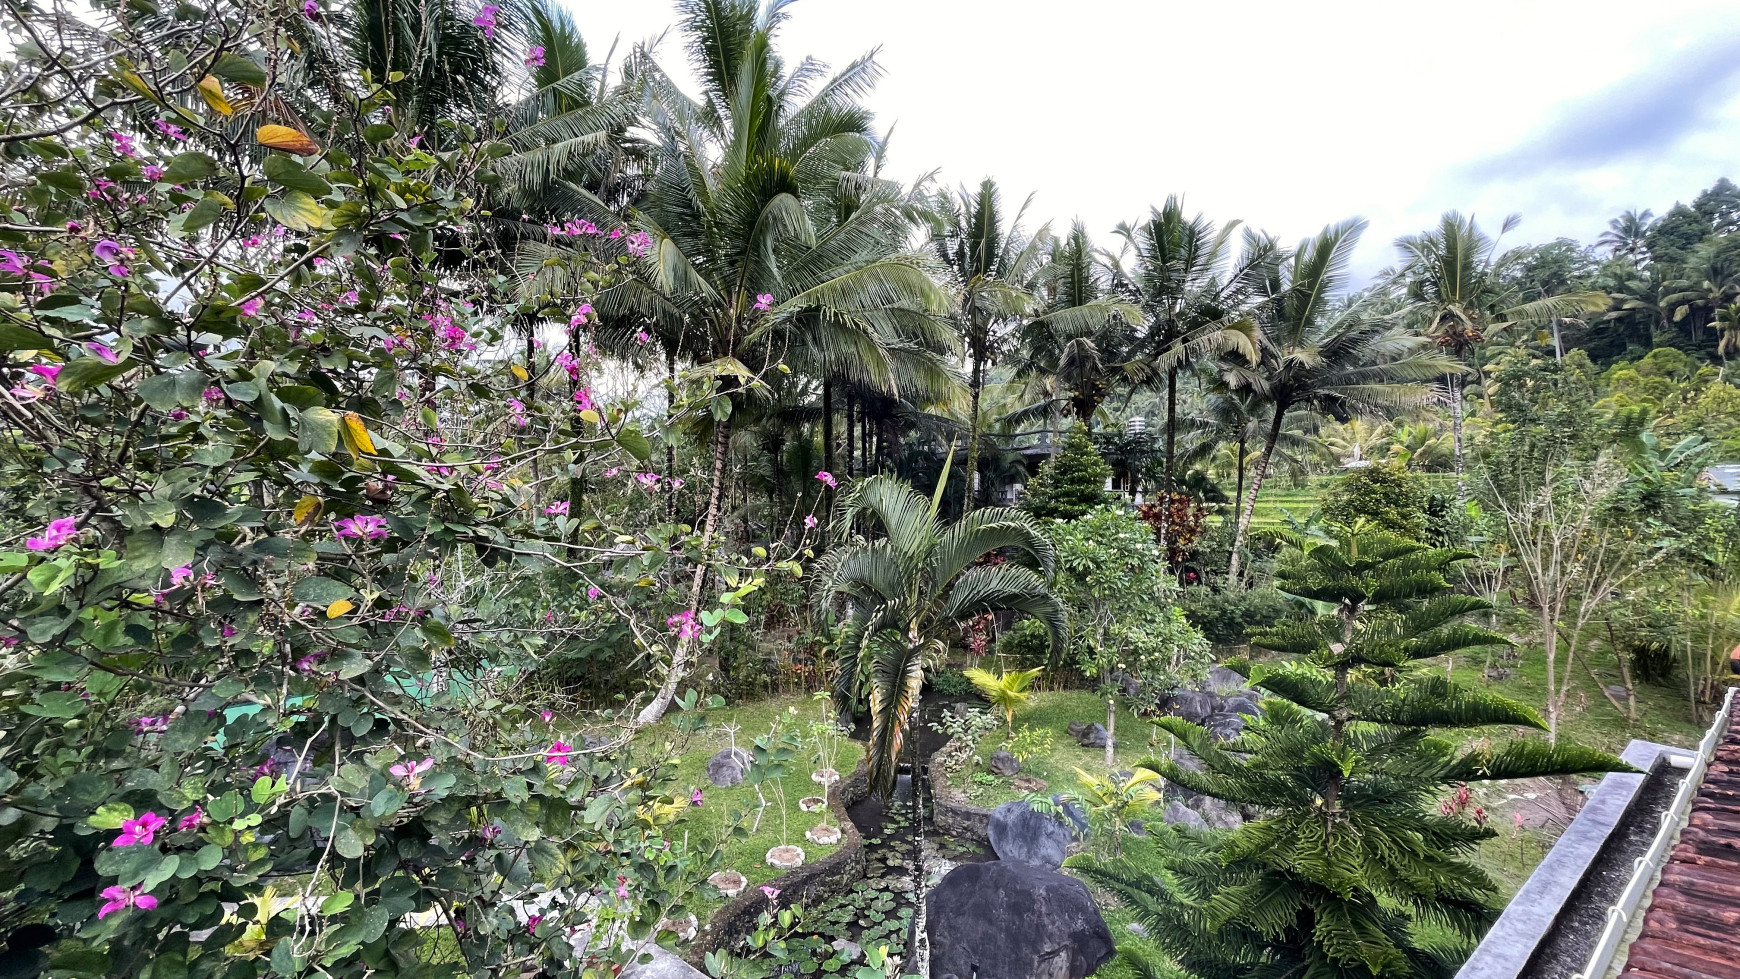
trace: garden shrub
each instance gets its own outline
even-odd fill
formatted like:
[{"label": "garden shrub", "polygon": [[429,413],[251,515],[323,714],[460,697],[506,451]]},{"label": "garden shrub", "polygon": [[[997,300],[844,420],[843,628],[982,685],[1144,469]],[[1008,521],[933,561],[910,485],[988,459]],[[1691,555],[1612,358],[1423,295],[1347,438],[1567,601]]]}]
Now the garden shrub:
[{"label": "garden shrub", "polygon": [[1111,497],[1104,489],[1114,470],[1103,459],[1084,425],[1078,423],[1063,437],[1059,454],[1043,463],[1022,498],[1019,506],[1036,517],[1073,520],[1108,502]]},{"label": "garden shrub", "polygon": [[1289,607],[1286,598],[1271,587],[1248,589],[1223,589],[1204,586],[1187,586],[1182,591],[1178,600],[1186,618],[1211,643],[1222,646],[1247,644],[1251,631],[1271,628],[1288,615]]},{"label": "garden shrub", "polygon": [[1428,492],[1423,480],[1403,466],[1388,464],[1373,464],[1350,470],[1333,480],[1323,498],[1321,509],[1326,523],[1347,527],[1362,519],[1372,526],[1418,542],[1426,537]]}]

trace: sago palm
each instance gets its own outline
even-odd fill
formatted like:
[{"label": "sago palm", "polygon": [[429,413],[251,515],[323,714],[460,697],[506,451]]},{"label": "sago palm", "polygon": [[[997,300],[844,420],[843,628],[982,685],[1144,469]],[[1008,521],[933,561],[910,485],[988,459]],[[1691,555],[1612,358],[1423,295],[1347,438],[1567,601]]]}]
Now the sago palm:
[{"label": "sago palm", "polygon": [[[1055,656],[1067,633],[1067,610],[1047,584],[1056,551],[1034,519],[1014,509],[989,508],[972,511],[950,525],[938,519],[947,479],[945,475],[928,501],[898,478],[879,474],[859,482],[848,496],[835,523],[842,528],[866,523],[880,535],[873,539],[857,538],[829,552],[818,562],[813,597],[818,610],[843,614],[836,696],[845,705],[869,701],[872,728],[867,752],[871,787],[885,795],[893,790],[900,748],[917,709],[927,658],[938,661],[946,650],[944,637],[955,624],[988,612],[1011,611],[1034,617],[1048,628]],[[981,558],[1001,552],[1014,555],[1009,561],[980,563]]]}]

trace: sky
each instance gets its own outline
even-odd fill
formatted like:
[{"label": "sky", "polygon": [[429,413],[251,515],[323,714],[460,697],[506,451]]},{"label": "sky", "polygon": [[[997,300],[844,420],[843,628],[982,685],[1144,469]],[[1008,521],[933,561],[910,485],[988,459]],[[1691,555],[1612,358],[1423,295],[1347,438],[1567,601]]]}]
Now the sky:
[{"label": "sky", "polygon": [[[838,67],[875,46],[887,75],[866,101],[892,134],[886,174],[908,180],[930,173],[949,188],[993,175],[1015,204],[1031,193],[1029,229],[1049,221],[1059,233],[1079,218],[1102,245],[1115,245],[1112,228],[1174,195],[1216,220],[1240,219],[1292,242],[1349,216],[1370,220],[1354,269],[1366,277],[1395,260],[1394,238],[1429,228],[1444,209],[1470,211],[1492,232],[1512,212],[1524,219],[1505,245],[1572,237],[1589,244],[1625,208],[1667,209],[1725,175],[1740,179],[1740,5],[1731,0],[1323,0],[1309,5],[1292,0],[1068,0],[798,0],[779,42],[789,64],[807,53]],[[676,19],[668,0],[565,0],[597,56],[657,36]],[[673,30],[656,50],[665,68],[685,81],[683,41]]]}]

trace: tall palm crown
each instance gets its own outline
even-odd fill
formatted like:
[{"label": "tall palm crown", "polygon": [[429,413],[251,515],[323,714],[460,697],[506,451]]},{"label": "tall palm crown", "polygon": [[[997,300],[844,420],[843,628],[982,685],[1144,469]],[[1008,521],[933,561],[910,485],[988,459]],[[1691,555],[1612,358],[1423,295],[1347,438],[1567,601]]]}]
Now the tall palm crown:
[{"label": "tall palm crown", "polygon": [[[1510,326],[1527,327],[1607,309],[1610,297],[1600,292],[1581,292],[1521,302],[1518,284],[1503,274],[1518,254],[1498,252],[1498,242],[1483,233],[1473,219],[1451,210],[1443,215],[1436,231],[1397,239],[1396,246],[1403,252],[1404,264],[1399,273],[1423,333],[1461,363],[1493,333]],[[1463,468],[1461,369],[1450,372],[1455,469],[1460,480]],[[1514,228],[1519,220],[1514,215],[1503,222],[1501,234]]]},{"label": "tall palm crown", "polygon": [[1271,261],[1260,267],[1264,295],[1259,305],[1258,357],[1255,363],[1242,363],[1240,357],[1225,357],[1222,370],[1229,387],[1249,389],[1272,405],[1269,427],[1236,529],[1229,578],[1237,580],[1250,518],[1287,415],[1300,408],[1345,421],[1359,414],[1380,415],[1397,408],[1422,404],[1430,393],[1429,382],[1457,368],[1457,362],[1422,336],[1370,311],[1371,294],[1339,299],[1347,281],[1347,267],[1366,222],[1356,220],[1335,224],[1299,246],[1288,258]]},{"label": "tall palm crown", "polygon": [[1077,221],[1068,236],[1048,242],[1044,264],[1035,273],[1031,282],[1042,313],[1023,325],[1016,376],[1021,379],[1042,376],[1054,379],[1057,397],[1035,407],[1049,414],[1057,407],[1065,407],[1078,420],[1090,427],[1101,404],[1120,387],[1143,383],[1153,376],[1138,326],[1142,318],[1142,308],[1111,296],[1105,258],[1092,242],[1083,224]]},{"label": "tall palm crown", "polygon": [[1609,222],[1609,230],[1597,237],[1596,246],[1607,248],[1612,258],[1627,257],[1638,263],[1648,258],[1647,236],[1654,219],[1654,213],[1648,209],[1640,211],[1631,208]]},{"label": "tall palm crown", "polygon": [[1030,237],[1021,230],[1021,222],[1031,198],[1005,223],[999,187],[987,177],[975,192],[962,189],[955,195],[940,195],[934,203],[935,219],[932,244],[938,259],[947,270],[956,294],[951,315],[968,357],[969,406],[965,509],[972,508],[979,453],[980,403],[988,366],[995,357],[999,328],[1025,314],[1034,302],[1029,281],[1041,262],[1050,233],[1046,226]]},{"label": "tall palm crown", "polygon": [[[1067,630],[1067,610],[1046,584],[1055,558],[1055,548],[1032,517],[1015,509],[989,508],[973,511],[948,525],[938,519],[947,472],[928,501],[901,480],[880,474],[859,482],[845,502],[836,524],[844,528],[864,519],[882,533],[877,539],[858,538],[827,553],[818,564],[813,596],[819,611],[833,610],[845,615],[835,695],[847,705],[868,697],[872,727],[868,751],[870,784],[880,793],[892,792],[904,734],[917,706],[927,658],[939,660],[947,647],[942,635],[956,624],[988,612],[1015,611],[1043,621],[1050,633],[1054,652],[1061,649]],[[980,559],[1001,551],[1015,552],[1016,560],[980,564]]]}]

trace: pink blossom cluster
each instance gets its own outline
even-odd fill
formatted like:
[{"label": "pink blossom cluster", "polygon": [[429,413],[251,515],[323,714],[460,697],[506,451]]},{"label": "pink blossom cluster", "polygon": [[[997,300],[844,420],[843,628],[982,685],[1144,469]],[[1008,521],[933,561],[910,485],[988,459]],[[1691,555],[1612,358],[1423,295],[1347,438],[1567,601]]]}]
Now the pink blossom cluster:
[{"label": "pink blossom cluster", "polygon": [[554,237],[564,237],[597,236],[602,234],[599,228],[590,221],[582,220],[569,220],[564,225],[546,224],[545,231]]},{"label": "pink blossom cluster", "polygon": [[44,260],[35,260],[10,250],[0,249],[0,272],[28,278],[35,282],[40,292],[46,294],[52,291],[52,277],[35,269],[46,268],[52,271],[52,265]]},{"label": "pink blossom cluster", "polygon": [[667,627],[676,630],[679,640],[686,640],[698,637],[701,632],[700,622],[696,621],[695,611],[690,608],[667,618]]}]

